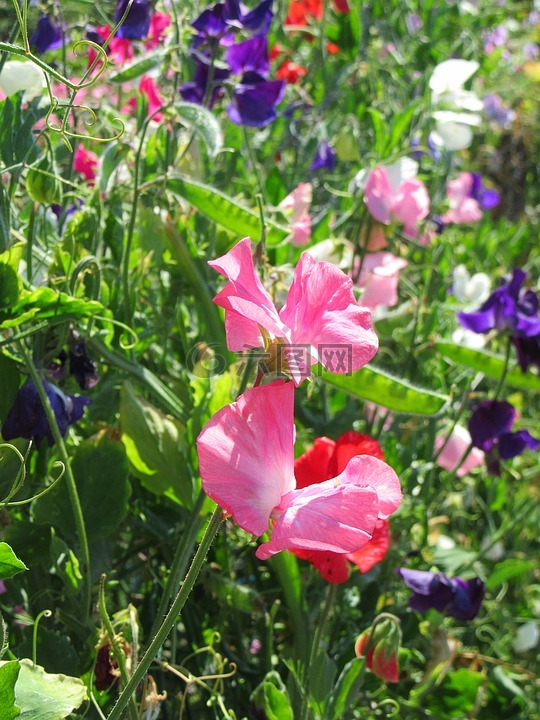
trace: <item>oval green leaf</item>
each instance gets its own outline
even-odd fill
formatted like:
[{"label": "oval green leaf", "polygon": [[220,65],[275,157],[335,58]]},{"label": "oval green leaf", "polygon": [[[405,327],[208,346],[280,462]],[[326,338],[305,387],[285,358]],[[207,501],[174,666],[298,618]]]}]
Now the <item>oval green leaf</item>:
[{"label": "oval green leaf", "polygon": [[19,573],[28,569],[24,563],[17,557],[10,546],[4,542],[0,542],[0,579],[5,579],[10,578]]},{"label": "oval green leaf", "polygon": [[[499,380],[504,370],[505,359],[501,356],[484,350],[477,350],[452,343],[448,341],[438,341],[435,346],[443,356],[449,360],[465,365],[494,379]],[[530,372],[523,374],[519,368],[515,368],[508,371],[506,377],[506,382],[514,387],[536,392],[540,391],[540,377]]]},{"label": "oval green leaf", "polygon": [[209,155],[213,157],[219,153],[223,146],[223,133],[220,124],[214,115],[207,109],[194,103],[184,102],[174,104],[174,109],[178,112],[179,120],[183,123],[189,126],[201,137],[205,144]]},{"label": "oval green leaf", "polygon": [[123,83],[134,79],[141,76],[151,70],[160,65],[163,59],[163,53],[158,53],[153,55],[147,56],[142,59],[132,63],[110,77],[109,80],[115,83]]},{"label": "oval green leaf", "polygon": [[325,383],[363,400],[374,402],[395,412],[424,415],[433,415],[439,412],[448,400],[447,396],[425,389],[414,386],[402,379],[395,377],[376,367],[367,366],[351,374],[335,374],[321,368],[318,374]]},{"label": "oval green leaf", "polygon": [[[217,190],[204,184],[183,178],[176,177],[168,180],[167,185],[170,191],[182,197],[213,221],[234,233],[240,238],[249,237],[254,240],[258,240],[261,234],[261,226],[259,214],[252,210],[245,207],[232,198]],[[282,241],[289,233],[287,229],[267,220],[266,235],[268,244],[276,244]]]}]

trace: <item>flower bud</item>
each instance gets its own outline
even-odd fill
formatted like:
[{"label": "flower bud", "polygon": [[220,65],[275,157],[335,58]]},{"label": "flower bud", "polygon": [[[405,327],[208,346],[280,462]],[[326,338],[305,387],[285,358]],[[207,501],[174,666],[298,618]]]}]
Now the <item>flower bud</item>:
[{"label": "flower bud", "polygon": [[60,181],[56,174],[56,169],[54,163],[50,161],[47,155],[43,155],[34,166],[29,169],[26,180],[26,187],[29,195],[35,202],[47,204],[57,203],[61,203],[62,197],[62,186]]},{"label": "flower bud", "polygon": [[355,654],[359,657],[365,657],[367,668],[376,675],[387,682],[399,682],[398,656],[401,644],[401,633],[398,617],[385,613],[375,619],[372,626],[360,635],[355,644]]}]

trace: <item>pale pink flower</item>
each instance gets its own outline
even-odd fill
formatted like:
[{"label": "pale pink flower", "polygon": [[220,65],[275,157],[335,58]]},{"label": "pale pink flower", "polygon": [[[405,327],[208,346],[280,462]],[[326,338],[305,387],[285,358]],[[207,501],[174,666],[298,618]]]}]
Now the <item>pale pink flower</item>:
[{"label": "pale pink flower", "polygon": [[300,247],[308,244],[311,236],[311,217],[309,214],[309,210],[312,200],[312,187],[311,183],[302,183],[279,203],[278,207],[288,218],[291,228],[291,233],[287,239],[291,241],[293,245]]},{"label": "pale pink flower", "polygon": [[200,474],[204,491],[228,513],[241,528],[258,537],[266,532],[271,520],[273,525],[271,539],[257,549],[256,556],[263,560],[285,549],[321,550],[342,553],[356,552],[370,540],[378,518],[384,519],[398,508],[402,497],[398,477],[386,463],[371,456],[360,455],[351,459],[344,472],[333,479],[297,490],[294,472],[294,387],[292,383],[276,382],[248,390],[233,403],[222,408],[207,424],[197,439]]},{"label": "pale pink flower", "polygon": [[460,173],[460,176],[454,180],[448,182],[446,192],[450,207],[449,211],[441,218],[444,223],[467,223],[479,221],[483,215],[479,202],[470,196],[472,192],[474,179],[472,173]]},{"label": "pale pink flower", "polygon": [[[350,372],[361,368],[373,358],[378,348],[378,339],[372,327],[370,310],[358,304],[354,296],[352,280],[332,263],[318,262],[307,252],[303,253],[295,269],[293,280],[284,305],[279,312],[254,270],[250,238],[245,238],[225,255],[208,264],[230,280],[214,299],[215,303],[225,309],[225,322],[228,348],[234,352],[255,348],[282,350],[295,383],[298,384],[309,375],[311,366],[320,361],[327,370],[338,372]],[[346,351],[348,362],[334,368],[337,349]]]},{"label": "pale pink flower", "polygon": [[88,150],[81,144],[79,144],[74,154],[73,165],[73,169],[84,176],[87,181],[93,181],[96,177],[99,160],[97,154],[92,151]]},{"label": "pale pink flower", "polygon": [[364,193],[364,199],[370,213],[376,220],[385,225],[389,225],[393,220],[402,224],[406,234],[416,237],[417,231],[417,224],[429,214],[430,201],[424,184],[413,176],[415,172],[413,162],[409,158],[404,158],[399,162],[387,167],[381,166],[376,168],[369,173]]},{"label": "pale pink flower", "polygon": [[362,297],[362,304],[372,309],[380,305],[389,307],[398,304],[398,295],[397,291],[399,278],[399,271],[409,264],[406,260],[399,258],[388,252],[368,253],[364,258],[358,282],[359,287],[365,288]]},{"label": "pale pink flower", "polygon": [[[444,469],[452,472],[456,471],[457,477],[462,477],[469,473],[472,469],[484,463],[484,453],[477,448],[473,448],[463,463],[458,466],[459,462],[471,444],[471,437],[468,431],[461,426],[457,425],[453,429],[448,441],[441,452],[436,459],[437,464]],[[446,436],[438,435],[435,440],[435,450],[438,454],[445,442]]]}]

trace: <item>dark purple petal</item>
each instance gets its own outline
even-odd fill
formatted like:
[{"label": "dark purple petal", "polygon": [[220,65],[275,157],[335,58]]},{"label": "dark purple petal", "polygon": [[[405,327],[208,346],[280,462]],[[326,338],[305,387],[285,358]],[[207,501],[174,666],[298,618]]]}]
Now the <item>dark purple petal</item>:
[{"label": "dark purple petal", "polygon": [[227,61],[233,73],[239,75],[249,71],[254,72],[262,76],[266,76],[269,72],[270,66],[268,55],[268,39],[264,36],[258,36],[240,43],[230,46],[227,52]]},{"label": "dark purple petal", "polygon": [[260,35],[267,34],[270,28],[273,17],[272,4],[274,0],[264,0],[252,10],[243,15],[239,0],[225,0],[225,4],[228,11],[229,19],[229,23],[254,35]]},{"label": "dark purple petal", "polygon": [[48,50],[54,50],[62,47],[62,33],[59,27],[44,13],[38,22],[36,29],[30,39],[30,43],[36,46],[38,52],[43,53]]},{"label": "dark purple petal", "polygon": [[477,310],[469,313],[463,312],[457,313],[457,318],[461,325],[465,328],[479,334],[489,332],[496,326],[497,312],[497,301],[492,296]]},{"label": "dark purple petal", "polygon": [[[12,407],[2,426],[2,437],[6,440],[18,438],[32,439],[38,447],[45,437],[51,447],[55,442],[35,384],[29,377],[19,391]],[[85,408],[92,400],[83,396],[76,396],[66,395],[53,384],[43,381],[44,387],[52,407],[61,435],[64,436],[69,425],[81,418]]]},{"label": "dark purple petal", "polygon": [[209,39],[220,39],[229,29],[226,21],[228,17],[224,3],[218,3],[203,11],[199,17],[191,24],[195,29],[205,37]]},{"label": "dark purple petal", "polygon": [[509,403],[505,401],[488,400],[480,403],[472,414],[468,424],[468,428],[472,439],[473,445],[487,452],[491,449],[500,436],[509,432],[515,420],[517,414],[515,408]]},{"label": "dark purple petal", "polygon": [[516,349],[519,364],[522,372],[526,372],[531,365],[537,367],[540,371],[540,334],[533,337],[523,337],[513,336],[512,341]]},{"label": "dark purple petal", "polygon": [[403,579],[408,588],[413,589],[413,594],[409,600],[410,608],[423,612],[432,609],[442,612],[451,601],[453,597],[453,592],[449,580],[441,573],[435,573],[424,571],[408,570],[404,568],[398,568],[397,572]]},{"label": "dark purple petal", "polygon": [[[205,98],[210,69],[210,65],[200,60],[198,55],[195,61],[195,72],[193,81],[186,83],[180,87],[179,91],[182,98],[186,101],[198,104],[202,104]],[[214,65],[212,76],[213,89],[208,100],[208,107],[211,109],[217,101],[224,93],[223,82],[228,79],[230,73],[227,69],[219,68]]]},{"label": "dark purple petal", "polygon": [[456,577],[450,580],[454,595],[447,611],[449,615],[459,620],[471,620],[477,615],[486,591],[486,585],[478,578],[473,578],[468,581]]},{"label": "dark purple petal", "polygon": [[[115,37],[133,40],[140,40],[148,36],[152,11],[151,5],[149,0],[134,0],[131,6],[127,16],[117,32]],[[117,7],[114,18],[115,23],[119,22],[123,16],[129,4],[129,0],[118,0]]]},{"label": "dark purple petal", "polygon": [[244,75],[241,82],[234,90],[232,102],[227,108],[227,113],[230,119],[235,123],[252,127],[264,127],[276,118],[275,106],[280,102],[285,91],[285,81],[267,81],[257,74],[249,72]]},{"label": "dark purple petal", "polygon": [[85,344],[82,342],[75,344],[69,353],[69,368],[70,374],[74,376],[81,389],[86,390],[93,388],[99,380],[96,366],[89,356]]},{"label": "dark purple petal", "polygon": [[336,161],[336,154],[326,139],[319,144],[316,150],[314,157],[310,166],[310,170],[312,171],[320,169],[326,169],[331,172],[333,171]]},{"label": "dark purple petal", "polygon": [[540,446],[540,440],[535,439],[527,430],[522,430],[512,433],[506,433],[500,436],[498,447],[500,457],[505,460],[513,458],[521,454],[526,449],[537,450]]},{"label": "dark purple petal", "polygon": [[479,173],[473,173],[470,173],[472,182],[471,183],[471,188],[468,196],[478,201],[479,201],[481,192],[483,188],[482,177]]}]

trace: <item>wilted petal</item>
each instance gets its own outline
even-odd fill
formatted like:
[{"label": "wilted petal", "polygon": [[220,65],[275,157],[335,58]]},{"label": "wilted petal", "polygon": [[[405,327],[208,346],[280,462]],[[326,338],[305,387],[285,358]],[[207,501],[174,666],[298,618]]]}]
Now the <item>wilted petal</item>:
[{"label": "wilted petal", "polygon": [[245,530],[258,536],[266,532],[271,513],[280,503],[283,495],[289,493],[295,486],[294,473],[294,431],[293,414],[294,384],[278,382],[248,390],[239,397],[237,401],[223,408],[214,415],[199,435],[197,442],[200,474],[204,491],[225,510],[230,513],[237,524]]}]

